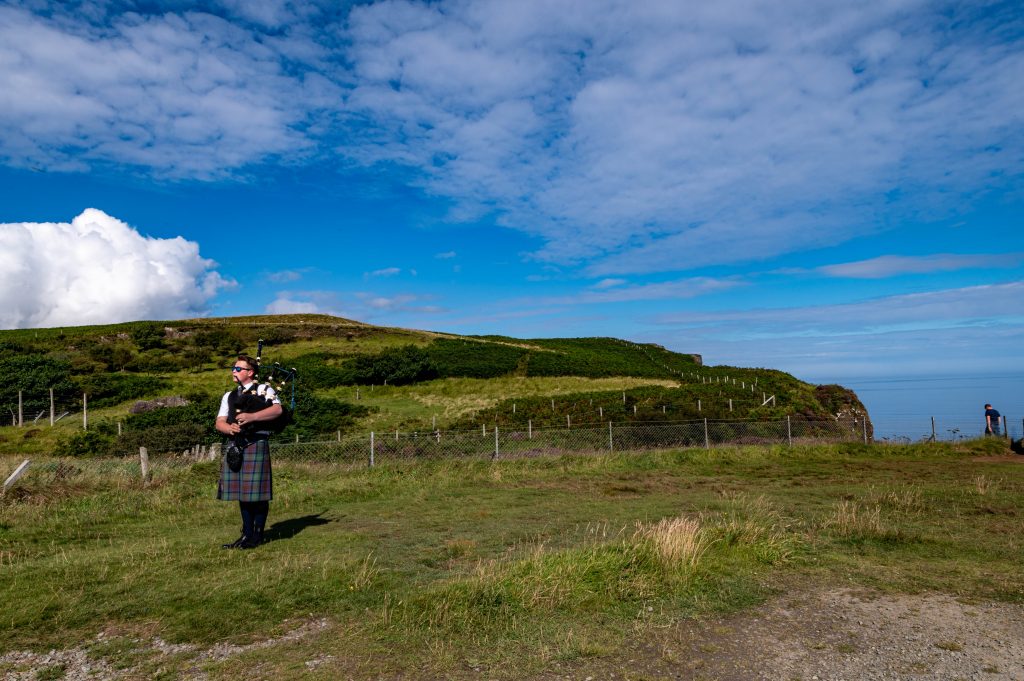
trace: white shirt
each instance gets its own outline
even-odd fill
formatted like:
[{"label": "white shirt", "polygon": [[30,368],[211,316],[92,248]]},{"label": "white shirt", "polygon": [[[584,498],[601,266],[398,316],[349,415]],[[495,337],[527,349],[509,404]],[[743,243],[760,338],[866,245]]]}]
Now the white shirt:
[{"label": "white shirt", "polygon": [[[273,388],[267,384],[259,384],[257,387],[257,394],[269,400],[273,404],[281,404],[280,400],[277,396]],[[234,390],[225,393],[222,399],[217,418],[227,417],[229,412],[228,397]],[[243,386],[243,390],[248,390],[255,382],[251,382]]]}]

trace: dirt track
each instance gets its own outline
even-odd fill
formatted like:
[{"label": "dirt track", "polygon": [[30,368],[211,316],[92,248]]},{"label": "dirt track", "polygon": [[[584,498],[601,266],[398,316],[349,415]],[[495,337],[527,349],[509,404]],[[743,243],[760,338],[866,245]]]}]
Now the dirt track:
[{"label": "dirt track", "polygon": [[[539,677],[547,681],[561,680],[596,681],[600,679],[722,681],[867,681],[923,679],[1007,681],[1024,679],[1024,605],[963,601],[944,595],[881,595],[861,591],[829,590],[790,593],[752,610],[731,617],[688,621],[646,635],[644,641],[623,654],[568,663]],[[27,681],[55,665],[63,666],[63,680],[140,678],[137,672],[89,658],[82,647],[44,654],[9,652],[0,656],[0,664],[17,669],[4,674],[4,680]],[[211,660],[223,660],[256,648],[269,648],[328,630],[331,624],[319,619],[279,638],[247,646],[206,649],[190,646],[170,646],[157,639],[148,643],[158,654],[188,653],[195,657],[189,678],[204,679],[198,663]],[[308,670],[331,662],[322,659],[305,662]],[[489,679],[485,669],[472,677]],[[419,678],[414,674],[400,678]]]},{"label": "dirt track", "polygon": [[653,642],[633,650],[630,659],[613,667],[598,659],[570,672],[545,678],[666,680],[673,679],[733,681],[761,680],[800,681],[863,681],[913,679],[1024,681],[1024,606],[1000,603],[963,602],[946,595],[883,595],[845,590],[833,590],[786,595],[751,611],[723,619],[691,621],[655,635]]}]

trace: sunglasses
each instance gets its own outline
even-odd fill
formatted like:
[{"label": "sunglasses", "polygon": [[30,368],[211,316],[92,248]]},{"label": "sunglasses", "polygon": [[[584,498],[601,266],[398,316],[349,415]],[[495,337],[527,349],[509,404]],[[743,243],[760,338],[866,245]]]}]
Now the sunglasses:
[{"label": "sunglasses", "polygon": [[250,371],[252,370],[246,367],[232,366],[232,371],[236,373],[238,372],[245,371]]}]

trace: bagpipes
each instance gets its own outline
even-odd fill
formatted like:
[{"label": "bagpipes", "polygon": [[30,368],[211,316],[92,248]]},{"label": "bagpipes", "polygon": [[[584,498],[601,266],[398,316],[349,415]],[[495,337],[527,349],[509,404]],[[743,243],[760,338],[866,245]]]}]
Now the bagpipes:
[{"label": "bagpipes", "polygon": [[272,433],[279,433],[293,421],[296,406],[295,391],[297,380],[297,371],[294,367],[289,369],[275,363],[271,366],[268,375],[263,376],[261,358],[264,340],[259,338],[255,359],[257,364],[256,371],[259,377],[259,383],[254,384],[246,392],[229,394],[229,402],[232,407],[231,413],[253,413],[269,407],[273,403],[257,392],[260,383],[268,385],[280,396],[284,394],[286,390],[290,390],[290,406],[282,405],[282,414],[272,420],[249,424],[244,430],[265,431]]},{"label": "bagpipes", "polygon": [[[290,387],[290,411],[294,412],[296,406],[295,395],[295,389],[297,381],[297,370],[293,367],[288,369],[275,362],[271,367],[270,375],[264,378],[267,382],[279,394],[283,393],[286,387]],[[255,358],[257,363],[257,374],[259,374],[262,368],[261,357],[264,340],[259,338],[258,342],[257,353]],[[273,379],[278,376],[278,381],[275,386]]]}]

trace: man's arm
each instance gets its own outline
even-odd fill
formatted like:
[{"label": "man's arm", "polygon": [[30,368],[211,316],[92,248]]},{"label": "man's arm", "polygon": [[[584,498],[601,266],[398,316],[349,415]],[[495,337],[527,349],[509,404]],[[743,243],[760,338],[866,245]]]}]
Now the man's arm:
[{"label": "man's arm", "polygon": [[282,414],[283,410],[281,404],[273,404],[268,407],[257,412],[249,413],[241,413],[236,416],[236,424],[227,424],[225,418],[225,423],[229,428],[233,425],[243,426],[250,423],[256,422],[269,421],[274,419]]},{"label": "man's arm", "polygon": [[237,423],[229,424],[226,416],[218,416],[215,423],[215,429],[219,432],[225,435],[230,436],[237,435],[240,431],[240,425]]}]

